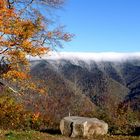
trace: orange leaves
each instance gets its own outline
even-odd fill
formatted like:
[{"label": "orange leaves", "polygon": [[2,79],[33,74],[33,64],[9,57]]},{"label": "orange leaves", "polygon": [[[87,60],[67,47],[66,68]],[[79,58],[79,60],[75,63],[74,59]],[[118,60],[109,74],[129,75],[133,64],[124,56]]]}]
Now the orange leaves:
[{"label": "orange leaves", "polygon": [[48,32],[47,35],[48,38],[52,38],[53,34],[53,32]]},{"label": "orange leaves", "polygon": [[14,8],[9,9],[5,7],[0,7],[0,19],[4,19],[2,20],[6,19],[10,19],[14,17],[16,17],[15,10]]},{"label": "orange leaves", "polygon": [[38,47],[37,49],[36,47],[36,52],[38,52],[37,56],[38,54],[39,56],[44,54],[48,52],[49,52],[49,48],[43,47]]},{"label": "orange leaves", "polygon": [[32,37],[36,32],[36,29],[34,25],[31,21],[27,20],[19,20],[17,23],[18,28],[15,30],[14,34],[18,36],[19,38],[23,40],[24,39],[28,39]]},{"label": "orange leaves", "polygon": [[11,50],[6,53],[11,56],[13,55],[16,56],[20,59],[21,59],[25,58],[25,53],[21,51],[17,50]]},{"label": "orange leaves", "polygon": [[6,34],[10,34],[15,35],[19,37],[21,38],[19,39],[27,39],[33,36],[36,32],[35,33],[36,29],[35,26],[31,20],[24,20],[19,17],[18,16],[15,12],[15,10],[13,9],[5,8],[5,7],[0,9],[0,32],[4,32]]},{"label": "orange leaves", "polygon": [[8,50],[7,53],[8,57],[7,60],[8,60],[10,64],[9,64],[12,68],[14,66],[15,67],[17,65],[22,64],[23,66],[23,63],[26,67],[27,65],[28,67],[29,63],[26,57],[26,53],[20,50]]},{"label": "orange leaves", "polygon": [[42,88],[38,89],[37,88],[37,92],[41,94],[45,94],[46,91]]},{"label": "orange leaves", "polygon": [[40,116],[40,112],[35,112],[37,113],[34,113],[32,117],[32,121],[34,122],[38,120]]},{"label": "orange leaves", "polygon": [[15,13],[14,9],[9,9],[5,7],[4,8],[0,8],[0,32],[4,32],[6,34],[10,34],[12,30],[12,28],[10,27],[12,27],[14,23],[13,24],[13,20],[17,18],[17,17]]},{"label": "orange leaves", "polygon": [[27,53],[31,53],[32,47],[33,49],[32,43],[27,40],[24,40],[21,44],[20,48],[21,48]]},{"label": "orange leaves", "polygon": [[26,73],[17,71],[15,70],[11,70],[7,72],[4,76],[6,78],[11,79],[16,82],[16,78],[17,79],[23,80],[28,78],[29,77]]},{"label": "orange leaves", "polygon": [[39,56],[44,54],[48,52],[49,50],[49,48],[40,46],[34,46],[33,43],[27,40],[24,40],[21,44],[20,48],[27,54],[34,56],[40,55]]},{"label": "orange leaves", "polygon": [[6,4],[4,0],[1,0],[0,3],[0,10],[4,8],[5,8]]}]

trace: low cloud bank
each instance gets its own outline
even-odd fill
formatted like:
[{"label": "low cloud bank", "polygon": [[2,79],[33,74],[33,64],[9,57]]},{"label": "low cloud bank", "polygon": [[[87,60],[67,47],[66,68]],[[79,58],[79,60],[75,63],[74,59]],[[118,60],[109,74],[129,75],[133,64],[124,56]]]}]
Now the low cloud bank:
[{"label": "low cloud bank", "polygon": [[45,55],[41,58],[37,57],[31,57],[28,59],[33,60],[45,59],[49,60],[47,59],[55,60],[66,59],[71,60],[78,59],[88,61],[86,60],[102,61],[124,61],[132,59],[140,59],[140,52],[126,53],[111,52],[107,52],[93,53],[95,52],[91,53],[75,52],[52,52],[50,53]]}]

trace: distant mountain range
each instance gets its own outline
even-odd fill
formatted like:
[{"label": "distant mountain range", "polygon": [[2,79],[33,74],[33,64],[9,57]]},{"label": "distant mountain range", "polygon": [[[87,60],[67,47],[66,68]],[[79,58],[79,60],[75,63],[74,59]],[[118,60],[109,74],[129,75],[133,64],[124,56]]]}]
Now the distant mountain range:
[{"label": "distant mountain range", "polygon": [[[58,53],[54,53],[46,56],[41,59],[37,58],[33,59],[31,57],[31,74],[36,77],[45,81],[46,86],[47,84],[48,93],[53,96],[56,96],[57,100],[62,101],[62,99],[67,100],[66,104],[68,103],[67,107],[68,107],[66,112],[70,110],[70,106],[74,108],[76,103],[79,107],[82,105],[84,109],[85,105],[85,111],[89,111],[93,107],[98,106],[102,107],[110,105],[119,105],[120,103],[129,104],[135,110],[140,110],[140,53]],[[91,107],[87,110],[86,104]]]}]

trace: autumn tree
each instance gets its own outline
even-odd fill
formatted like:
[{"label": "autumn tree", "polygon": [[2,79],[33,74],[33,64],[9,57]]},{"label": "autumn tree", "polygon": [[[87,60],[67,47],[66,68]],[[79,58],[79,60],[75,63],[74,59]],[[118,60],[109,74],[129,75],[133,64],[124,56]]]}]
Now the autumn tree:
[{"label": "autumn tree", "polygon": [[54,48],[58,46],[60,47],[62,43],[62,41],[68,41],[71,39],[71,35],[68,33],[64,33],[62,28],[61,27],[53,28],[49,28],[52,23],[52,21],[47,17],[51,17],[46,13],[49,13],[51,9],[56,9],[60,7],[64,2],[64,0],[1,0],[0,3],[0,68],[1,66],[0,71],[1,78],[7,79],[11,81],[12,83],[14,82],[18,82],[20,83],[29,78],[30,78],[29,72],[30,72],[29,56],[37,56],[41,57],[43,55],[47,53]]}]

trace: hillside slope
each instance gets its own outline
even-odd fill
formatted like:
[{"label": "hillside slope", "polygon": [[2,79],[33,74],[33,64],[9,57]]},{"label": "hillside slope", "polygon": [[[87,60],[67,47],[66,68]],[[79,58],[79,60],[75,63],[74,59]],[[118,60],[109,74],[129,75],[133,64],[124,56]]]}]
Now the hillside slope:
[{"label": "hillside slope", "polygon": [[[103,58],[97,57],[92,57],[92,53],[91,55],[85,53],[83,57],[82,54],[77,54],[65,53],[67,54],[59,55],[54,57],[52,56],[44,58],[44,60],[34,60],[31,62],[32,66],[32,71],[31,73],[41,79],[45,80],[50,92],[54,94],[60,94],[63,90],[67,97],[70,91],[72,97],[78,93],[79,97],[85,95],[84,97],[92,102],[98,106],[102,106],[107,104],[107,103],[115,98],[114,104],[118,104],[123,102],[127,102],[131,103],[132,108],[138,110],[140,109],[140,104],[139,100],[140,96],[140,59],[139,55],[133,54],[135,55],[127,55],[121,54],[117,60],[117,56],[110,57],[105,54],[102,56],[106,56],[106,58],[102,57]],[[86,57],[87,54],[87,59]]]}]

